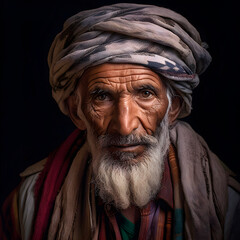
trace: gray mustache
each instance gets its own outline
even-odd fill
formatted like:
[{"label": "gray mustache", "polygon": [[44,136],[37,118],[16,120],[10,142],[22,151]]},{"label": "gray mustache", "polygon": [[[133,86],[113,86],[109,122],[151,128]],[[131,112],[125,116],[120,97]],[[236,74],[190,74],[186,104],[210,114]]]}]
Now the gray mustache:
[{"label": "gray mustache", "polygon": [[122,145],[128,144],[129,145],[142,145],[153,146],[157,144],[158,142],[157,138],[153,136],[149,135],[145,135],[141,136],[133,134],[132,134],[125,136],[109,134],[105,134],[107,135],[102,135],[98,137],[98,145],[99,143],[101,147],[106,147]]}]

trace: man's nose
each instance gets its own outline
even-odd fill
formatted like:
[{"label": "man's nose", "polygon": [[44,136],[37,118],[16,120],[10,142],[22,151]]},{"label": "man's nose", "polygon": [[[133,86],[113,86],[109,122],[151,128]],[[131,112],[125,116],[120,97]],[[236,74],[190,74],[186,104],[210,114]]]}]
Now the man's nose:
[{"label": "man's nose", "polygon": [[131,100],[124,99],[120,99],[117,104],[113,112],[113,116],[112,117],[109,131],[112,133],[117,133],[121,135],[125,136],[130,134],[139,127],[140,121],[138,115],[138,108],[135,103]]}]

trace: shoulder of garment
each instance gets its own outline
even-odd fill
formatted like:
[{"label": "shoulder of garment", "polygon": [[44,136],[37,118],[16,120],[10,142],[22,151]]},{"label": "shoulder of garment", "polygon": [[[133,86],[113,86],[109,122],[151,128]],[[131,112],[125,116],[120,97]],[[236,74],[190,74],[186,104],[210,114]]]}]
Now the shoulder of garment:
[{"label": "shoulder of garment", "polygon": [[35,195],[34,193],[35,185],[39,175],[44,168],[45,165],[47,161],[47,158],[45,158],[28,167],[21,173],[20,172],[20,176],[22,179],[18,193],[18,207],[19,225],[22,239],[29,240],[30,240],[33,224],[34,219],[35,203]]},{"label": "shoulder of garment", "polygon": [[25,178],[31,175],[38,173],[42,171],[47,161],[47,157],[45,158],[40,161],[39,161],[32,165],[28,167],[22,172],[20,173],[20,177]]}]

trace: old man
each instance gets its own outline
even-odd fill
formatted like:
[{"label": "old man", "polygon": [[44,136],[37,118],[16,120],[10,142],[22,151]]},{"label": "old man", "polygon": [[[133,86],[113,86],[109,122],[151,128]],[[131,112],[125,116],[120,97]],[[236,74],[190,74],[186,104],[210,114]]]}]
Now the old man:
[{"label": "old man", "polygon": [[49,52],[50,80],[53,96],[63,113],[69,116],[77,128],[64,142],[45,159],[26,169],[21,175],[23,179],[18,188],[9,196],[3,207],[1,222],[1,239],[63,239],[152,239],[156,240],[171,239],[191,239],[195,240],[220,239],[239,239],[239,219],[240,187],[233,174],[209,149],[206,143],[187,123],[177,120],[190,114],[192,101],[191,95],[193,90],[199,83],[199,75],[207,69],[211,59],[196,29],[182,16],[168,9],[155,6],[131,4],[116,4],[78,13],[66,21],[62,30],[56,37]]}]

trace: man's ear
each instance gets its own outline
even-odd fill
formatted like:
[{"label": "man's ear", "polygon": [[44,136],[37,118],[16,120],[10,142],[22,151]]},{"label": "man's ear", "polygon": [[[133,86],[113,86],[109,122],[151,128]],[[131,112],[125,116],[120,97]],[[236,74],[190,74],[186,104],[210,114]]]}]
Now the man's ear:
[{"label": "man's ear", "polygon": [[74,95],[72,95],[68,97],[67,102],[69,112],[69,116],[76,127],[81,130],[85,130],[86,128],[86,126],[83,120],[78,116],[77,112],[77,108],[79,107],[76,101],[76,96]]},{"label": "man's ear", "polygon": [[169,123],[172,124],[177,118],[181,110],[182,104],[181,100],[179,96],[175,96],[172,98],[172,102],[171,107],[168,114],[169,119]]}]

